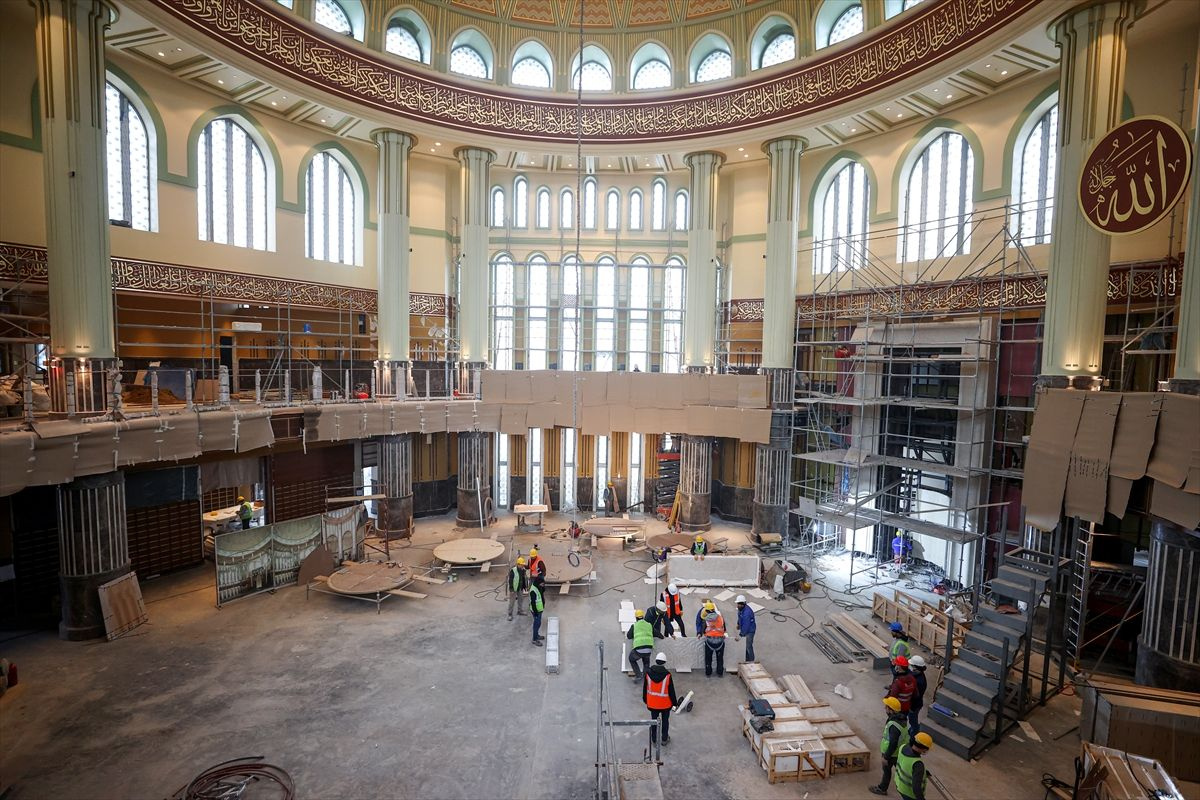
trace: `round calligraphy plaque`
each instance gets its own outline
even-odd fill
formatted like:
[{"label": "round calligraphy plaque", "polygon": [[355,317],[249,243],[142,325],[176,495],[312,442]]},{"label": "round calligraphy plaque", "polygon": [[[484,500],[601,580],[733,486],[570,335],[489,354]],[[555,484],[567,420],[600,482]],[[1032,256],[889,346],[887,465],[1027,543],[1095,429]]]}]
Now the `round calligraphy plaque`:
[{"label": "round calligraphy plaque", "polygon": [[1112,235],[1126,235],[1145,230],[1168,214],[1181,197],[1190,177],[1192,154],[1190,144],[1184,132],[1169,119],[1147,115],[1133,118],[1119,125],[1096,142],[1084,163],[1079,180],[1078,198],[1081,210],[1090,224],[1099,231]]}]

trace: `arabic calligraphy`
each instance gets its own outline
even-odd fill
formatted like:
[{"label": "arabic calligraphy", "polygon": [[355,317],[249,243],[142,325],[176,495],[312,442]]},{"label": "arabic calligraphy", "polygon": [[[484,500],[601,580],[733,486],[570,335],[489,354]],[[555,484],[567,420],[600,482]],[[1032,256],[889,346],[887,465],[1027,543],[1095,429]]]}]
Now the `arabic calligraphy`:
[{"label": "arabic calligraphy", "polygon": [[1189,141],[1183,131],[1169,120],[1155,116],[1142,116],[1125,121],[1096,142],[1082,169],[1078,194],[1080,207],[1091,225],[1102,232],[1114,235],[1132,234],[1152,226],[1170,212],[1182,195],[1190,177],[1192,155]]}]

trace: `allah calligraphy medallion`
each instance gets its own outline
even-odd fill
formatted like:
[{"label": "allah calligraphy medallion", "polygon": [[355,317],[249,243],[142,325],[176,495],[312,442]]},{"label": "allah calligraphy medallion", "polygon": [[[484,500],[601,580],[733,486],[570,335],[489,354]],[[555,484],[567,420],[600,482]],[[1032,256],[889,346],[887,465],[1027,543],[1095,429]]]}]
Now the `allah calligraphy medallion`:
[{"label": "allah calligraphy medallion", "polygon": [[1169,213],[1181,197],[1187,185],[1191,168],[1191,148],[1185,133],[1171,121],[1157,116],[1139,116],[1122,123],[1097,141],[1083,166],[1079,187],[1079,204],[1088,222],[1099,231],[1112,235],[1127,235],[1147,229]]}]

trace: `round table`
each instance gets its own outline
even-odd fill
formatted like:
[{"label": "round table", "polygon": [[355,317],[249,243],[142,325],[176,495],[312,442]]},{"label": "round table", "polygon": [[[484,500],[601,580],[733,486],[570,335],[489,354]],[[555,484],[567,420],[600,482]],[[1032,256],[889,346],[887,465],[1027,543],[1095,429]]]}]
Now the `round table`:
[{"label": "round table", "polygon": [[433,552],[434,557],[445,563],[453,565],[474,565],[488,562],[503,555],[506,545],[491,539],[467,538],[445,542],[437,546]]},{"label": "round table", "polygon": [[588,557],[578,554],[578,566],[573,566],[566,555],[547,555],[541,556],[547,567],[546,582],[554,584],[569,583],[584,580],[590,575],[594,568],[592,560]]},{"label": "round table", "polygon": [[374,595],[389,591],[409,582],[412,576],[412,569],[402,564],[389,564],[381,562],[362,562],[345,566],[329,576],[326,585],[332,591],[347,595]]}]

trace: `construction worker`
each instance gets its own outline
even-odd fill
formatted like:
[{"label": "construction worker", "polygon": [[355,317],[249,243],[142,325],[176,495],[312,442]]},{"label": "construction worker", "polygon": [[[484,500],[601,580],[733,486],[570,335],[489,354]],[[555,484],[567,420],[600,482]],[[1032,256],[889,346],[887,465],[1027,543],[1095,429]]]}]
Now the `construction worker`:
[{"label": "construction worker", "polygon": [[913,695],[908,716],[909,732],[911,737],[915,737],[920,730],[918,715],[923,706],[923,700],[927,685],[927,679],[925,673],[927,665],[923,657],[916,655],[909,658],[909,663],[916,685],[916,689]]},{"label": "construction worker", "polygon": [[652,607],[647,609],[645,615],[645,620],[650,623],[655,633],[656,638],[666,638],[667,634],[664,630],[663,624],[665,620],[666,612],[666,606],[664,602],[660,600]]},{"label": "construction worker", "polygon": [[891,669],[893,676],[896,674],[895,665],[897,658],[902,656],[906,658],[910,655],[909,637],[905,632],[900,622],[892,622],[889,627],[893,641],[889,653],[892,664]]},{"label": "construction worker", "polygon": [[635,680],[640,680],[645,672],[649,670],[651,653],[654,645],[654,638],[663,638],[645,618],[645,612],[639,608],[635,613],[635,622],[627,632],[627,639],[632,641],[628,659],[632,672],[631,677]]},{"label": "construction worker", "polygon": [[756,660],[753,645],[756,629],[756,620],[754,612],[748,605],[744,595],[738,595],[735,600],[738,613],[737,618],[737,633],[735,637],[735,641],[739,638],[745,638],[746,642],[745,651],[745,662],[752,662]]},{"label": "construction worker", "polygon": [[909,660],[903,656],[897,656],[894,666],[895,677],[892,683],[888,688],[887,696],[894,697],[900,701],[902,710],[906,715],[911,709],[911,703],[917,689],[917,684],[915,678],[909,671]]},{"label": "construction worker", "polygon": [[[649,667],[643,679],[642,699],[654,720],[661,720],[662,734],[662,745],[669,744],[669,723],[672,709],[678,704],[673,677],[666,667],[666,655],[660,652],[655,657],[655,664]],[[658,724],[650,727],[650,744],[653,748],[657,738]]]},{"label": "construction worker", "polygon": [[892,774],[900,751],[908,743],[909,737],[906,727],[908,717],[901,709],[901,703],[897,698],[889,696],[883,699],[886,716],[881,744],[882,766],[882,778],[879,784],[869,786],[869,791],[876,795],[886,795],[892,779]]},{"label": "construction worker", "polygon": [[696,535],[691,549],[691,553],[696,561],[702,561],[708,553],[708,544],[704,539],[702,535]]},{"label": "construction worker", "polygon": [[608,481],[602,495],[605,517],[610,517],[616,512],[616,500],[614,486],[612,481]]},{"label": "construction worker", "polygon": [[532,616],[532,643],[536,646],[542,647],[544,638],[540,634],[542,615],[545,607],[544,598],[544,582],[540,576],[534,576],[529,589],[529,599]]},{"label": "construction worker", "polygon": [[660,597],[666,608],[667,631],[668,635],[673,627],[672,623],[678,624],[681,635],[687,638],[686,627],[683,621],[683,613],[682,596],[679,592],[676,584],[670,583]]},{"label": "construction worker", "polygon": [[714,657],[716,662],[716,676],[721,677],[724,673],[724,654],[726,633],[724,619],[712,601],[706,601],[697,615],[696,622],[697,636],[704,636],[704,656],[706,676],[713,676],[713,663]]},{"label": "construction worker", "polygon": [[250,528],[254,513],[254,508],[252,503],[246,500],[245,496],[238,496],[237,501],[239,505],[238,514],[241,524],[243,530]]},{"label": "construction worker", "polygon": [[525,567],[526,563],[524,557],[518,557],[513,568],[509,572],[505,585],[508,602],[508,620],[512,621],[514,608],[515,607],[519,616],[525,614],[521,601],[522,594],[527,593],[529,589],[529,574]]},{"label": "construction worker", "polygon": [[898,566],[907,561],[911,555],[912,547],[912,543],[903,530],[897,532],[891,543],[894,563]]},{"label": "construction worker", "polygon": [[926,800],[925,788],[928,780],[928,775],[923,762],[923,757],[933,745],[933,738],[927,733],[922,732],[913,737],[908,746],[902,747],[896,760],[895,785],[902,800]]},{"label": "construction worker", "polygon": [[547,570],[544,560],[539,556],[537,548],[533,547],[530,551],[529,556],[528,568],[531,579],[541,578],[544,582],[546,576]]}]

